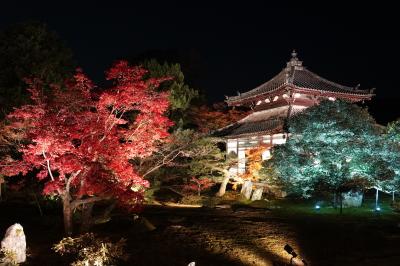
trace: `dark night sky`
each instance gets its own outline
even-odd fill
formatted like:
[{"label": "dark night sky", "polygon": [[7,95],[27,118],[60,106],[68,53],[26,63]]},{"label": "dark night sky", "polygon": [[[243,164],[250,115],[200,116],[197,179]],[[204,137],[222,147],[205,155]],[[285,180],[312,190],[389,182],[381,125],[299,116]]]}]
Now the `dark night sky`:
[{"label": "dark night sky", "polygon": [[101,82],[104,70],[116,59],[130,58],[145,54],[172,54],[183,61],[192,85],[205,91],[210,102],[222,101],[225,95],[231,95],[251,89],[277,74],[286,64],[294,47],[307,68],[324,77],[342,84],[354,86],[359,83],[366,89],[376,87],[376,97],[370,104],[370,110],[379,122],[384,123],[400,117],[398,105],[400,98],[400,89],[398,85],[400,57],[400,46],[397,8],[388,4],[380,6],[360,4],[356,6],[333,4],[326,4],[324,0],[317,4],[306,4],[302,1],[278,5],[273,5],[259,1],[240,1],[241,4],[226,3],[222,4],[208,3],[194,4],[189,1],[182,5],[175,2],[160,4],[150,0],[143,4],[108,1],[104,4],[92,2],[56,1],[58,5],[38,4],[26,4],[21,1],[2,3],[0,19],[0,30],[13,23],[31,19],[43,21],[53,30],[57,32],[73,50],[77,63],[97,82]]}]

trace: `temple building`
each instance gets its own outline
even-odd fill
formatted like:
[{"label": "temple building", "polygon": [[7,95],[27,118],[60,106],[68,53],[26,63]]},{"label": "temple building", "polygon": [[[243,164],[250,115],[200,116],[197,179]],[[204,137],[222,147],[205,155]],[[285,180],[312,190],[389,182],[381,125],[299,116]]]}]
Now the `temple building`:
[{"label": "temple building", "polygon": [[361,90],[358,85],[354,87],[344,86],[321,77],[307,69],[297,57],[297,53],[293,50],[292,57],[283,70],[270,80],[251,90],[231,97],[227,97],[227,102],[229,106],[247,106],[251,108],[252,112],[244,118],[219,130],[217,134],[226,138],[228,154],[234,153],[238,158],[238,167],[230,170],[237,174],[245,172],[246,164],[246,150],[262,145],[267,148],[262,154],[263,160],[270,158],[270,148],[277,144],[282,144],[286,142],[287,134],[284,129],[285,121],[295,114],[326,99],[333,101],[337,99],[342,99],[351,102],[362,102],[366,100],[370,100],[373,95],[373,90]]}]

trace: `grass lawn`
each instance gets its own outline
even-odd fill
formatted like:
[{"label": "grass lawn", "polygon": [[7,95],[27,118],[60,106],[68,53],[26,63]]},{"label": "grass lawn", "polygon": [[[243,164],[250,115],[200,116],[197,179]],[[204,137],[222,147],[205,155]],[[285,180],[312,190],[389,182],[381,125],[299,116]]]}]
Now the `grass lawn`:
[{"label": "grass lawn", "polygon": [[[400,253],[398,249],[400,242],[400,214],[392,210],[391,203],[391,197],[387,195],[382,195],[379,201],[380,211],[375,211],[375,199],[373,194],[366,194],[362,207],[356,208],[344,208],[341,215],[339,208],[335,209],[328,203],[314,199],[298,201],[291,200],[247,202],[242,200],[234,206],[239,209],[245,206],[252,208],[263,208],[271,210],[272,215],[285,221],[296,234],[296,244],[301,250],[305,257],[309,259],[315,265],[400,265]],[[314,208],[318,204],[320,209]]]}]

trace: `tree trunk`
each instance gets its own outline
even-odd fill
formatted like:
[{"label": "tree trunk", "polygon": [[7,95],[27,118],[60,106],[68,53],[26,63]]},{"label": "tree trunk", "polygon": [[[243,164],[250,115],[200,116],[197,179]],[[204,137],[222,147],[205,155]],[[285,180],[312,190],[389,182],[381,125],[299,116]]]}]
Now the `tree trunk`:
[{"label": "tree trunk", "polygon": [[395,201],[395,191],[392,191],[392,203],[396,202]]},{"label": "tree trunk", "polygon": [[220,188],[217,194],[216,195],[216,196],[221,197],[225,194],[227,185],[229,181],[230,177],[228,176],[224,178],[220,186]]},{"label": "tree trunk", "polygon": [[378,207],[379,192],[379,191],[376,187],[376,194],[375,205],[375,209],[379,208]]},{"label": "tree trunk", "polygon": [[343,196],[341,191],[340,193],[340,214],[342,214],[343,206]]},{"label": "tree trunk", "polygon": [[335,190],[333,197],[333,203],[334,209],[337,209],[337,194]]},{"label": "tree trunk", "polygon": [[72,208],[71,204],[70,195],[69,194],[65,194],[62,196],[63,206],[64,225],[65,233],[69,236],[71,236],[73,231],[72,216]]},{"label": "tree trunk", "polygon": [[92,212],[94,204],[92,201],[91,203],[83,204],[82,207],[82,219],[80,228],[80,232],[83,233],[88,231],[92,225],[93,223]]},{"label": "tree trunk", "polygon": [[31,188],[31,192],[34,198],[35,203],[38,209],[40,216],[43,216],[43,212],[39,201],[34,190],[32,189]]}]

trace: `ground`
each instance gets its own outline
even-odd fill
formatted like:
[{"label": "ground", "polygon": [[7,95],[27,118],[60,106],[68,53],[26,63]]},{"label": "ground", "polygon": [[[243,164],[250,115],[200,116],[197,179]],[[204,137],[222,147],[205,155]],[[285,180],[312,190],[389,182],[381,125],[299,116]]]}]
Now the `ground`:
[{"label": "ground", "polygon": [[[361,209],[345,209],[342,215],[336,210],[322,203],[320,210],[313,209],[314,201],[303,202],[287,201],[262,201],[254,203],[240,202],[233,205],[221,205],[216,208],[189,208],[185,206],[147,206],[142,214],[158,228],[149,233],[142,224],[130,216],[119,214],[110,222],[93,228],[97,233],[117,239],[124,236],[128,241],[127,252],[131,255],[129,261],[120,265],[186,265],[192,261],[199,265],[288,265],[290,257],[283,249],[285,244],[290,244],[298,254],[306,260],[309,265],[399,265],[400,257],[398,250],[400,243],[400,215],[392,211],[387,203],[381,205],[383,210],[378,213],[373,211],[373,202],[366,201]],[[24,227],[30,254],[27,265],[68,265],[70,258],[57,256],[51,249],[52,244],[57,242],[62,236],[61,218],[57,210],[45,209],[45,216],[41,217],[35,206],[10,202],[0,202],[0,232],[4,232],[9,225],[19,221]]]}]

